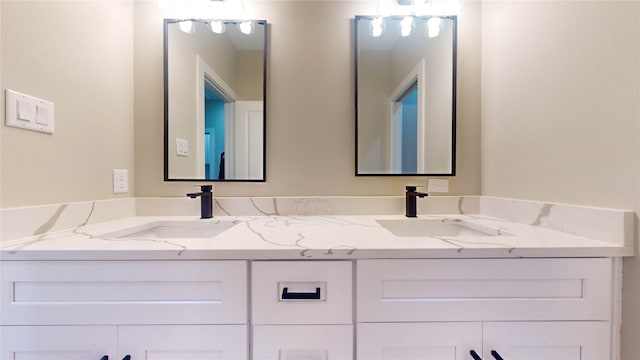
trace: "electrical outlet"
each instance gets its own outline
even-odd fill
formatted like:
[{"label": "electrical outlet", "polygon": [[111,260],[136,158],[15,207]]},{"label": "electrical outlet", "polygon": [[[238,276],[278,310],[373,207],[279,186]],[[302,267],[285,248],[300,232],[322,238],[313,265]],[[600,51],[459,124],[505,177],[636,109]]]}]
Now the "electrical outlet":
[{"label": "electrical outlet", "polygon": [[124,169],[113,169],[113,193],[128,193],[128,170]]},{"label": "electrical outlet", "polygon": [[445,179],[429,179],[428,182],[428,187],[427,192],[430,193],[447,193],[449,190],[449,180]]}]

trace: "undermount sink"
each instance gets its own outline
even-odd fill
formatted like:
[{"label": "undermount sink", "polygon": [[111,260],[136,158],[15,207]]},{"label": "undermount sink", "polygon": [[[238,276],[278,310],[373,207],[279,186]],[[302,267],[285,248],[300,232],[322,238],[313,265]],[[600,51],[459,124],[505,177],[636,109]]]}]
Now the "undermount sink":
[{"label": "undermount sink", "polygon": [[394,219],[376,220],[376,222],[395,235],[401,237],[419,237],[423,236],[434,237],[450,237],[473,236],[497,236],[502,235],[499,229],[472,223],[459,219],[417,219]]},{"label": "undermount sink", "polygon": [[214,237],[234,226],[236,222],[228,221],[219,222],[201,221],[157,221],[128,228],[105,235],[105,237],[118,238],[143,239],[164,239],[179,238],[183,239],[206,238]]}]

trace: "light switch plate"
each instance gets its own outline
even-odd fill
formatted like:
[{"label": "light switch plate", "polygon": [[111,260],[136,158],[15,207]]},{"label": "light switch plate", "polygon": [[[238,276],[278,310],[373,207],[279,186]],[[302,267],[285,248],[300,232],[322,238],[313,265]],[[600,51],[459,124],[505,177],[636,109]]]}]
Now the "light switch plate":
[{"label": "light switch plate", "polygon": [[113,193],[128,193],[128,170],[124,169],[113,169]]},{"label": "light switch plate", "polygon": [[189,153],[189,144],[188,140],[179,138],[176,138],[176,147],[177,155],[180,156],[188,157]]},{"label": "light switch plate", "polygon": [[449,180],[445,179],[429,179],[428,181],[428,185],[427,192],[430,193],[445,193],[449,192]]},{"label": "light switch plate", "polygon": [[8,126],[52,134],[54,133],[54,106],[53,102],[41,99],[12,90],[6,88],[5,97],[5,124]]}]

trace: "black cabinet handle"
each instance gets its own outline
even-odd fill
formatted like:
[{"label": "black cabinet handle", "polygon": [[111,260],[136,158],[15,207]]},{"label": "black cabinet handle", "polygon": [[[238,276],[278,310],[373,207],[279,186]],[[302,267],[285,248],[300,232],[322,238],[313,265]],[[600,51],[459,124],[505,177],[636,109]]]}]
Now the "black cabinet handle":
[{"label": "black cabinet handle", "polygon": [[126,355],[122,360],[130,360],[131,358],[131,356],[130,355]]},{"label": "black cabinet handle", "polygon": [[109,356],[108,355],[104,355],[100,360],[108,360],[109,358]]},{"label": "black cabinet handle", "polygon": [[504,360],[497,351],[493,350],[492,349],[491,354],[495,359],[496,360]]},{"label": "black cabinet handle", "polygon": [[321,288],[316,286],[315,292],[311,293],[303,292],[289,292],[288,287],[284,287],[282,293],[282,299],[287,300],[321,300]]},{"label": "black cabinet handle", "polygon": [[475,350],[471,350],[470,353],[471,357],[475,360],[482,360],[480,356],[479,356]]}]

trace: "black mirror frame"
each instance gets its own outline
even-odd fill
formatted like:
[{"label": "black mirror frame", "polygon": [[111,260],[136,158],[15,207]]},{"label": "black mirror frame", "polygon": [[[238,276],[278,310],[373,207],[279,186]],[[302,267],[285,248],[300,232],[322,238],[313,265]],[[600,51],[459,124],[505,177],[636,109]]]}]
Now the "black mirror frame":
[{"label": "black mirror frame", "polygon": [[452,33],[453,37],[452,50],[453,51],[452,58],[453,63],[452,66],[452,154],[451,165],[451,173],[359,173],[358,160],[358,68],[358,20],[363,19],[373,19],[375,16],[356,15],[354,22],[354,44],[355,82],[354,86],[355,90],[355,176],[449,176],[456,176],[456,130],[457,88],[457,16],[440,16],[440,18],[452,20]]},{"label": "black mirror frame", "polygon": [[[263,141],[263,173],[261,179],[188,179],[177,179],[169,178],[169,113],[168,109],[169,99],[168,76],[168,28],[169,24],[184,21],[185,19],[164,19],[163,32],[163,65],[164,103],[163,107],[164,111],[164,181],[189,182],[266,182],[267,162],[266,163],[267,142],[266,144],[267,136],[267,62],[267,44],[268,24],[266,20],[251,20],[257,24],[262,24],[264,27],[264,37],[263,41],[264,45],[263,54]],[[186,20],[203,21],[202,19],[187,19]]]}]

